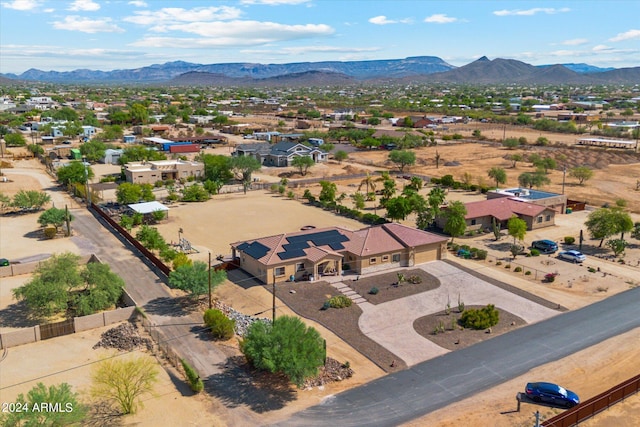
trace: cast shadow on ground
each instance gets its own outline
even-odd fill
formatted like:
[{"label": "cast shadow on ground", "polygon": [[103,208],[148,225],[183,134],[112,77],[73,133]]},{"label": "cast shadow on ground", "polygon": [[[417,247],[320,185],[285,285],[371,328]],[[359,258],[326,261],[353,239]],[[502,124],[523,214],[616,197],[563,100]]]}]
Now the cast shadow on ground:
[{"label": "cast shadow on ground", "polygon": [[15,328],[32,327],[41,323],[36,319],[29,318],[29,310],[25,301],[19,301],[9,305],[0,311],[0,326]]},{"label": "cast shadow on ground", "polygon": [[180,392],[181,396],[186,397],[194,396],[195,394],[186,381],[179,377],[171,370],[165,368],[165,372],[169,375],[171,381],[177,390]]},{"label": "cast shadow on ground", "polygon": [[264,283],[247,273],[243,269],[238,268],[226,272],[228,280],[241,287],[244,289],[248,289],[252,287],[259,286],[264,286]]},{"label": "cast shadow on ground", "polygon": [[283,408],[288,403],[297,399],[295,388],[285,377],[255,370],[248,365],[243,356],[232,356],[219,366],[222,372],[210,376],[204,380],[206,392],[220,400],[226,407],[231,408],[246,406],[256,413],[265,413]]},{"label": "cast shadow on ground", "polygon": [[198,307],[189,296],[182,296],[180,297],[159,297],[149,301],[143,307],[146,312],[153,315],[177,317],[189,316],[198,309]]},{"label": "cast shadow on ground", "polygon": [[23,237],[40,241],[47,240],[44,235],[42,229],[37,229],[39,230],[35,230],[25,233]]}]

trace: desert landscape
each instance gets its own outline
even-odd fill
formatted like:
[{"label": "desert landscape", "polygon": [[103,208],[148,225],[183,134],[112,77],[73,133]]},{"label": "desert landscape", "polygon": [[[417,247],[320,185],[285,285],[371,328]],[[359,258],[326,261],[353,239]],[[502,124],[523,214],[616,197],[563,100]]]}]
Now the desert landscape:
[{"label": "desert landscape", "polygon": [[[171,206],[169,217],[157,226],[168,241],[177,238],[180,227],[197,251],[190,257],[206,261],[208,254],[227,254],[231,242],[295,230],[308,225],[320,227],[338,225],[353,229],[362,228],[360,223],[260,189],[247,194],[237,193],[218,195],[206,203],[192,204],[179,203]],[[408,425],[456,425],[461,422],[502,425],[529,425],[533,408],[524,404],[520,413],[514,413],[515,395],[531,377],[551,378],[584,396],[594,395],[632,375],[639,351],[637,332],[633,331],[558,362],[540,367],[525,378],[510,381],[490,391],[487,397],[469,399],[431,414]],[[530,280],[487,262],[455,259],[465,266],[571,309],[575,309],[637,285],[638,269],[630,265],[623,266],[592,257],[584,267],[577,267],[567,263],[541,264],[542,260],[524,259],[518,261],[531,268],[560,270],[560,280],[552,284],[541,285],[539,280]],[[480,177],[493,165],[507,167],[512,163],[504,159],[507,150],[488,144],[444,144],[416,150],[422,163],[408,172],[433,176],[450,173],[457,178],[465,171]],[[383,370],[363,357],[340,338],[313,321],[307,321],[327,337],[330,355],[338,360],[348,360],[356,373],[352,379],[318,388],[297,391],[295,400],[285,408],[268,415],[265,420],[278,420],[298,410],[319,402],[325,397],[383,375]],[[35,213],[16,216],[2,216],[0,223],[0,254],[16,259],[66,250],[81,253],[87,250],[76,245],[74,238],[47,240],[31,236],[37,226]],[[632,188],[632,179],[640,165],[623,163],[604,167],[583,187],[565,185],[570,198],[613,202],[617,195],[628,198],[630,211],[639,202]],[[9,182],[0,183],[0,192],[11,194],[23,189],[46,189],[56,206],[68,205],[73,212],[81,212],[81,204],[60,191],[35,160],[16,161],[13,168],[4,170]],[[223,407],[209,400],[176,391],[149,397],[143,411],[135,417],[125,421],[126,425],[154,425],[154,408],[196,408],[209,415],[213,426],[221,420],[215,416]],[[243,288],[228,281],[216,290],[216,297],[246,314],[270,309],[270,293],[262,287]],[[353,152],[350,164],[329,163],[312,168],[308,177],[324,177],[378,170],[389,166],[386,152]],[[535,232],[530,238],[547,237],[554,239],[579,231],[587,212],[577,212],[571,215],[559,216],[556,227]],[[45,366],[59,366],[60,373],[76,362],[64,357],[65,340],[85,340],[88,344],[97,337],[97,331],[54,339],[60,346],[46,348],[51,361]],[[14,377],[20,370],[12,370],[15,374],[2,376],[2,400],[11,400],[20,392],[26,391],[41,374]],[[605,425],[613,419],[640,409],[640,404],[635,397],[591,420],[589,425]],[[18,286],[29,278],[3,279],[0,307],[4,308],[13,303],[9,289]],[[19,352],[47,345],[50,341],[36,343],[12,349],[1,363],[12,365],[22,358]],[[263,181],[277,182],[283,169],[265,168],[256,175]],[[446,167],[429,164],[437,149],[443,159],[460,162],[460,166]],[[517,184],[516,175],[531,168],[524,162],[508,170],[509,183]],[[338,181],[339,190],[350,194],[354,192],[360,180]],[[57,382],[68,380],[81,390],[87,382],[68,377],[53,370]],[[553,170],[550,190],[561,187],[562,172]],[[77,349],[78,354],[86,354],[88,362],[101,356],[89,347]],[[472,200],[479,196],[451,191],[448,196],[452,199]],[[599,268],[610,275],[588,277],[586,265]],[[635,244],[628,252],[627,259],[640,259],[640,251]],[[558,411],[540,406],[543,417],[553,416]],[[612,195],[601,189],[602,182],[619,192]],[[627,180],[626,189],[613,180],[621,175]],[[469,244],[483,244],[482,237],[474,237]],[[504,252],[490,251],[496,257],[505,257]],[[414,219],[408,218],[405,223],[412,226]],[[283,304],[279,311],[290,312]],[[624,170],[624,174],[611,172],[617,169]],[[402,178],[398,178],[398,187],[403,186]],[[171,373],[171,368],[163,364],[164,369]],[[318,186],[310,185],[311,192]]]}]

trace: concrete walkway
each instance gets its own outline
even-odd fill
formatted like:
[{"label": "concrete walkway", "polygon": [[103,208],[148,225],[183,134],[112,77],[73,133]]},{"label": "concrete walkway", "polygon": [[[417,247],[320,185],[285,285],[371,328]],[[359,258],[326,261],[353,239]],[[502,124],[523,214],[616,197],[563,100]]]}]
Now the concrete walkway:
[{"label": "concrete walkway", "polygon": [[[557,315],[558,311],[544,307],[529,300],[494,286],[445,262],[435,261],[418,267],[438,278],[442,285],[437,289],[376,305],[364,301],[357,304],[364,311],[359,320],[359,326],[363,333],[404,360],[407,365],[411,366],[449,352],[418,334],[413,327],[413,323],[418,318],[444,310],[448,300],[454,308],[457,304],[458,294],[466,306],[492,304],[523,319],[529,324]],[[332,285],[347,295],[350,288],[342,283],[336,283]]]}]

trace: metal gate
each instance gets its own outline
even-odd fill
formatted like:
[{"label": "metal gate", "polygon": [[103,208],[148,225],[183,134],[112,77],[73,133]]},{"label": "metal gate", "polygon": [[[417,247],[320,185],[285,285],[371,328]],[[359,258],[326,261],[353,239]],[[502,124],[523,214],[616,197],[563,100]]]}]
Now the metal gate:
[{"label": "metal gate", "polygon": [[75,332],[73,319],[69,319],[59,322],[42,325],[40,325],[40,339],[43,340],[60,336],[71,334]]}]

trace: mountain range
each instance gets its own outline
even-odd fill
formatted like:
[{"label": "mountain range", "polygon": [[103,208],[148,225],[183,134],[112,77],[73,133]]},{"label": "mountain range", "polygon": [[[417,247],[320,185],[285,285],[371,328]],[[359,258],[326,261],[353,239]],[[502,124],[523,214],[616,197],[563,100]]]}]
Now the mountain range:
[{"label": "mountain range", "polygon": [[615,69],[597,67],[586,64],[562,64],[535,66],[516,60],[499,58],[492,60],[484,57],[464,66],[456,67],[437,57],[429,56],[420,56],[401,59],[361,61],[332,61],[277,64],[240,63],[210,64],[206,65],[177,61],[140,68],[105,71],[82,69],[64,72],[31,69],[19,75],[11,74],[0,75],[0,84],[8,84],[16,80],[54,83],[187,85],[239,86],[324,86],[397,81],[403,83],[418,82],[431,83],[478,84],[635,84],[640,83],[640,67]]}]

